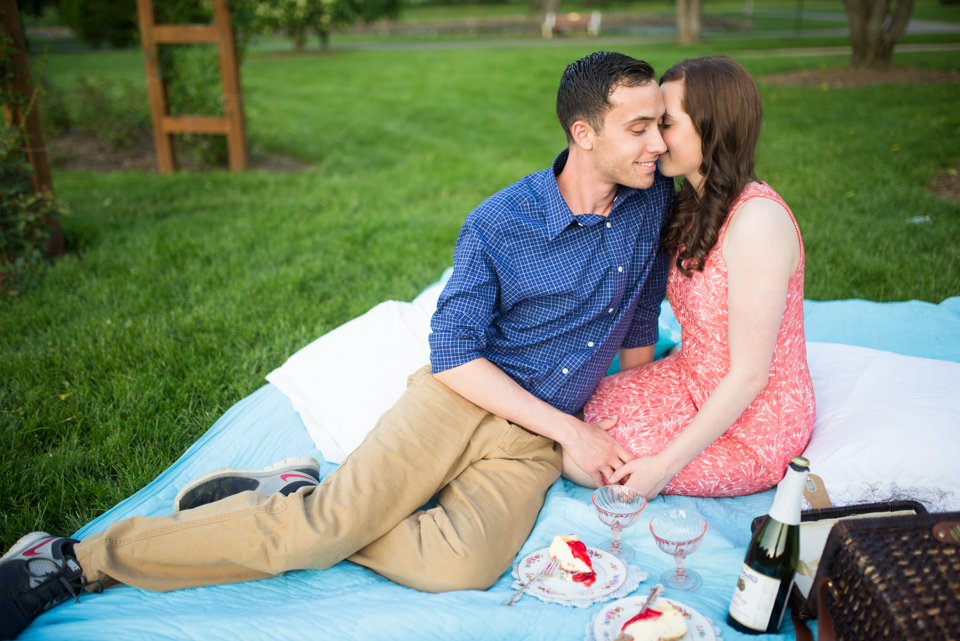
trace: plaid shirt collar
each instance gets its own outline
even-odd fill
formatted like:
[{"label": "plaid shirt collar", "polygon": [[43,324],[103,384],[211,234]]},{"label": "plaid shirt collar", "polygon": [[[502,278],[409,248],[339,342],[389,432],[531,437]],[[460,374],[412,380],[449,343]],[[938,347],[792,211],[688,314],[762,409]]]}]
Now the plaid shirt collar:
[{"label": "plaid shirt collar", "polygon": [[547,218],[546,222],[550,240],[554,240],[557,236],[573,223],[583,226],[591,226],[607,220],[612,215],[619,204],[637,190],[623,186],[619,187],[613,206],[608,216],[586,213],[578,215],[573,214],[560,192],[556,177],[563,171],[569,155],[569,149],[565,149],[554,159],[552,176],[547,172],[540,191],[543,198],[544,208]]}]

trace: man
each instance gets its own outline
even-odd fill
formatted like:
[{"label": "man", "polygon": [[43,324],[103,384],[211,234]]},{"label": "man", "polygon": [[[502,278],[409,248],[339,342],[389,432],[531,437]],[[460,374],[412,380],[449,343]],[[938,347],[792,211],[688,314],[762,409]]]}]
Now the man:
[{"label": "man", "polygon": [[[40,613],[92,584],[120,582],[158,591],[267,578],[294,569],[324,569],[348,558],[404,585],[429,592],[489,588],[509,566],[532,529],[547,491],[561,472],[561,445],[574,463],[599,484],[632,457],[605,432],[615,419],[589,425],[576,417],[619,349],[623,369],[652,360],[659,310],[665,287],[666,259],[658,253],[659,233],[672,197],[672,182],[659,174],[655,161],[665,150],[657,125],[665,109],[651,67],[621,54],[599,52],[569,65],[561,81],[556,108],[569,145],[549,169],[533,174],[488,199],[467,217],[455,249],[453,276],[441,296],[432,321],[431,364],[409,378],[407,391],[339,468],[317,485],[317,468],[298,458],[259,470],[221,470],[196,479],[178,495],[178,510],[173,516],[125,519],[80,542],[36,532],[23,538],[0,561],[0,634],[11,639]],[[419,510],[436,494],[436,507]]]}]

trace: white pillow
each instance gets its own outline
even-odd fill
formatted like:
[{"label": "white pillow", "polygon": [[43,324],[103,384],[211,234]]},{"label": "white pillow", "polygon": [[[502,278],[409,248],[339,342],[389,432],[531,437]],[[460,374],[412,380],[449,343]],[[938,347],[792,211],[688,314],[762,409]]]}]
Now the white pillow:
[{"label": "white pillow", "polygon": [[960,511],[960,363],[914,357],[847,345],[809,342],[806,348],[815,392],[817,415],[811,440],[803,455],[811,461],[811,472],[821,477],[831,500],[837,506],[868,502],[908,499],[919,501],[930,511]]},{"label": "white pillow", "polygon": [[364,315],[350,321],[307,345],[292,356],[279,368],[267,375],[267,380],[288,396],[318,448],[328,462],[339,463],[358,446],[384,413],[397,401],[405,389],[407,377],[429,362],[430,351],[428,341],[431,318],[444,283],[445,278],[423,291],[412,303],[389,301],[379,304]]}]

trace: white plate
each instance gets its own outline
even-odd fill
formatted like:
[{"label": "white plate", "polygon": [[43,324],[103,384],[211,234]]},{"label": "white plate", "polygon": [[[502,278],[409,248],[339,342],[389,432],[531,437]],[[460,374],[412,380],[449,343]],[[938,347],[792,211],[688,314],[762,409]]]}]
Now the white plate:
[{"label": "white plate", "polygon": [[[614,601],[605,605],[595,617],[593,627],[595,641],[612,641],[620,635],[622,626],[640,611],[646,597],[641,595],[628,597]],[[687,634],[679,641],[718,641],[713,627],[707,619],[691,607],[671,599],[663,599],[670,603],[685,615],[687,626]]]},{"label": "white plate", "polygon": [[[596,574],[596,580],[589,588],[578,582],[565,580],[559,570],[556,576],[540,581],[529,590],[527,594],[539,594],[558,600],[574,601],[599,598],[611,594],[622,586],[626,580],[628,574],[626,565],[610,553],[588,547],[587,551]],[[528,555],[520,561],[517,571],[521,581],[525,584],[529,583],[550,560],[548,548],[543,548]]]}]

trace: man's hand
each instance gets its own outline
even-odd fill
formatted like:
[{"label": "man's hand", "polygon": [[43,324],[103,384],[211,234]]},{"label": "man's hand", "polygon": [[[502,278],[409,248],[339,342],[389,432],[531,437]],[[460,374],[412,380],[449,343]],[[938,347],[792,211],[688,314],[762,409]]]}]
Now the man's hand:
[{"label": "man's hand", "polygon": [[592,478],[597,487],[602,487],[624,464],[635,457],[605,431],[616,424],[618,417],[614,416],[595,423],[586,423],[570,416],[571,420],[579,424],[571,432],[571,437],[561,442],[564,452],[583,473]]},{"label": "man's hand", "polygon": [[480,357],[457,367],[435,374],[435,378],[468,400],[498,416],[560,443],[564,451],[565,460],[573,463],[572,467],[579,467],[579,478],[590,478],[598,487],[605,484],[604,477],[608,478],[626,462],[634,457],[605,431],[616,424],[616,416],[592,424],[584,422],[549,405],[522,388],[494,364]]},{"label": "man's hand", "polygon": [[614,484],[623,481],[623,485],[633,488],[642,493],[648,501],[656,497],[672,476],[666,468],[662,459],[656,455],[632,459],[621,467],[609,477],[609,483]]}]

